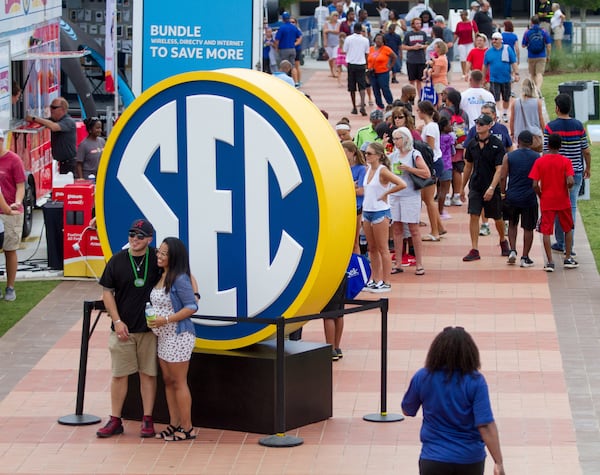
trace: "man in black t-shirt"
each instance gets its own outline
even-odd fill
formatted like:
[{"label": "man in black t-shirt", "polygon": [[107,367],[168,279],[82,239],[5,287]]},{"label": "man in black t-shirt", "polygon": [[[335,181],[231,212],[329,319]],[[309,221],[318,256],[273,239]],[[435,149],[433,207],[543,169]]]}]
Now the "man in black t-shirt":
[{"label": "man in black t-shirt", "polygon": [[475,121],[477,133],[477,137],[468,143],[465,150],[465,166],[463,176],[462,188],[463,194],[467,184],[469,184],[468,205],[468,212],[470,216],[469,229],[472,246],[471,250],[462,260],[467,262],[481,259],[478,250],[479,226],[479,218],[483,208],[486,217],[494,219],[496,228],[498,232],[502,251],[510,252],[509,244],[505,237],[504,228],[504,223],[502,219],[502,204],[499,186],[501,177],[501,169],[503,158],[505,154],[505,148],[501,140],[490,133],[493,121],[489,115],[481,114]]},{"label": "man in black t-shirt", "polygon": [[159,279],[159,271],[155,250],[150,246],[154,233],[154,227],[145,219],[137,219],[130,227],[128,240],[129,248],[114,254],[108,262],[99,282],[103,287],[103,300],[107,311],[112,321],[109,340],[112,368],[111,391],[111,415],[107,425],[97,431],[97,436],[103,438],[123,433],[121,413],[127,392],[129,375],[138,372],[140,377],[140,390],[144,413],[140,437],[153,437],[155,433],[152,418],[156,389],[157,363],[156,337],[147,326],[145,316],[145,304],[150,301],[150,293]]},{"label": "man in black t-shirt", "polygon": [[482,0],[480,10],[474,15],[473,20],[476,24],[479,32],[485,34],[489,42],[492,35],[496,30],[496,25],[493,21],[492,17],[490,14],[490,3],[486,0]]}]

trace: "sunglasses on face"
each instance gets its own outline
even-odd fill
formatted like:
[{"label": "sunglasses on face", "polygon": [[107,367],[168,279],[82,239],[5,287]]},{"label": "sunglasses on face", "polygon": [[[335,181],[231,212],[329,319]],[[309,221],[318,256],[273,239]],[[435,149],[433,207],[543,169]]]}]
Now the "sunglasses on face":
[{"label": "sunglasses on face", "polygon": [[137,233],[133,231],[130,231],[127,235],[131,238],[136,238],[140,240],[147,238],[145,237],[148,237],[141,233]]},{"label": "sunglasses on face", "polygon": [[402,119],[406,117],[403,115],[399,116],[394,116],[394,119]]}]

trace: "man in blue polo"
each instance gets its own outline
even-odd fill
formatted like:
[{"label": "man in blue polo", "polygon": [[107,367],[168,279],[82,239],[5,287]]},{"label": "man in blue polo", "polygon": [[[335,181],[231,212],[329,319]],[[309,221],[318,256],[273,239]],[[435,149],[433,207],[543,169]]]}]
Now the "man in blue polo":
[{"label": "man in blue polo", "polygon": [[302,42],[302,35],[300,31],[295,25],[290,23],[290,12],[284,11],[281,16],[283,23],[278,30],[275,36],[275,47],[277,48],[279,55],[279,61],[287,60],[292,64],[294,64],[296,56],[296,51],[295,47]]},{"label": "man in blue polo", "polygon": [[490,89],[497,103],[502,99],[503,112],[502,119],[504,122],[508,122],[507,112],[511,95],[511,85],[513,78],[515,81],[519,79],[518,66],[514,50],[508,46],[503,44],[502,34],[498,32],[494,32],[491,37],[492,47],[487,50],[484,56],[484,64],[482,72],[485,78],[488,69],[490,73]]}]

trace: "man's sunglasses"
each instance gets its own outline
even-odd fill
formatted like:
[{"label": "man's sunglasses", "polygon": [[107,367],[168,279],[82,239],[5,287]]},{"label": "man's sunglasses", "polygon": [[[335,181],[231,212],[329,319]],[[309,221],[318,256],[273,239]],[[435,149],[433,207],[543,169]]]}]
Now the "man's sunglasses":
[{"label": "man's sunglasses", "polygon": [[128,234],[130,238],[134,238],[135,237],[140,240],[147,238],[145,237],[148,237],[141,233],[137,233],[133,231],[129,231],[129,233]]}]

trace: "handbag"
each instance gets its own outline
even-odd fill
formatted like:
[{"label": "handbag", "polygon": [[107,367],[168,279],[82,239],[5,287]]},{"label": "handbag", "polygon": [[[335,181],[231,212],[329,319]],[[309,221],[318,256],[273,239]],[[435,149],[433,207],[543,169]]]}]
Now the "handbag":
[{"label": "handbag", "polygon": [[[408,172],[409,176],[413,183],[415,189],[418,190],[432,185],[436,183],[435,178],[431,176],[427,177],[428,178],[423,178],[412,173]],[[416,162],[414,156],[414,150],[412,155],[413,163],[413,167],[416,168]]]},{"label": "handbag", "polygon": [[438,101],[438,96],[433,85],[431,80],[426,80],[424,85],[421,90],[421,94],[420,99],[422,101],[427,101],[431,102],[435,106]]},{"label": "handbag", "polygon": [[[532,133],[533,139],[532,144],[530,148],[535,151],[539,153],[543,152],[543,136],[539,132],[541,132],[538,127],[532,128],[528,125],[525,113],[523,106],[522,99],[519,99],[519,103],[521,108],[524,124],[526,129]],[[539,133],[533,133],[537,132]]]}]

